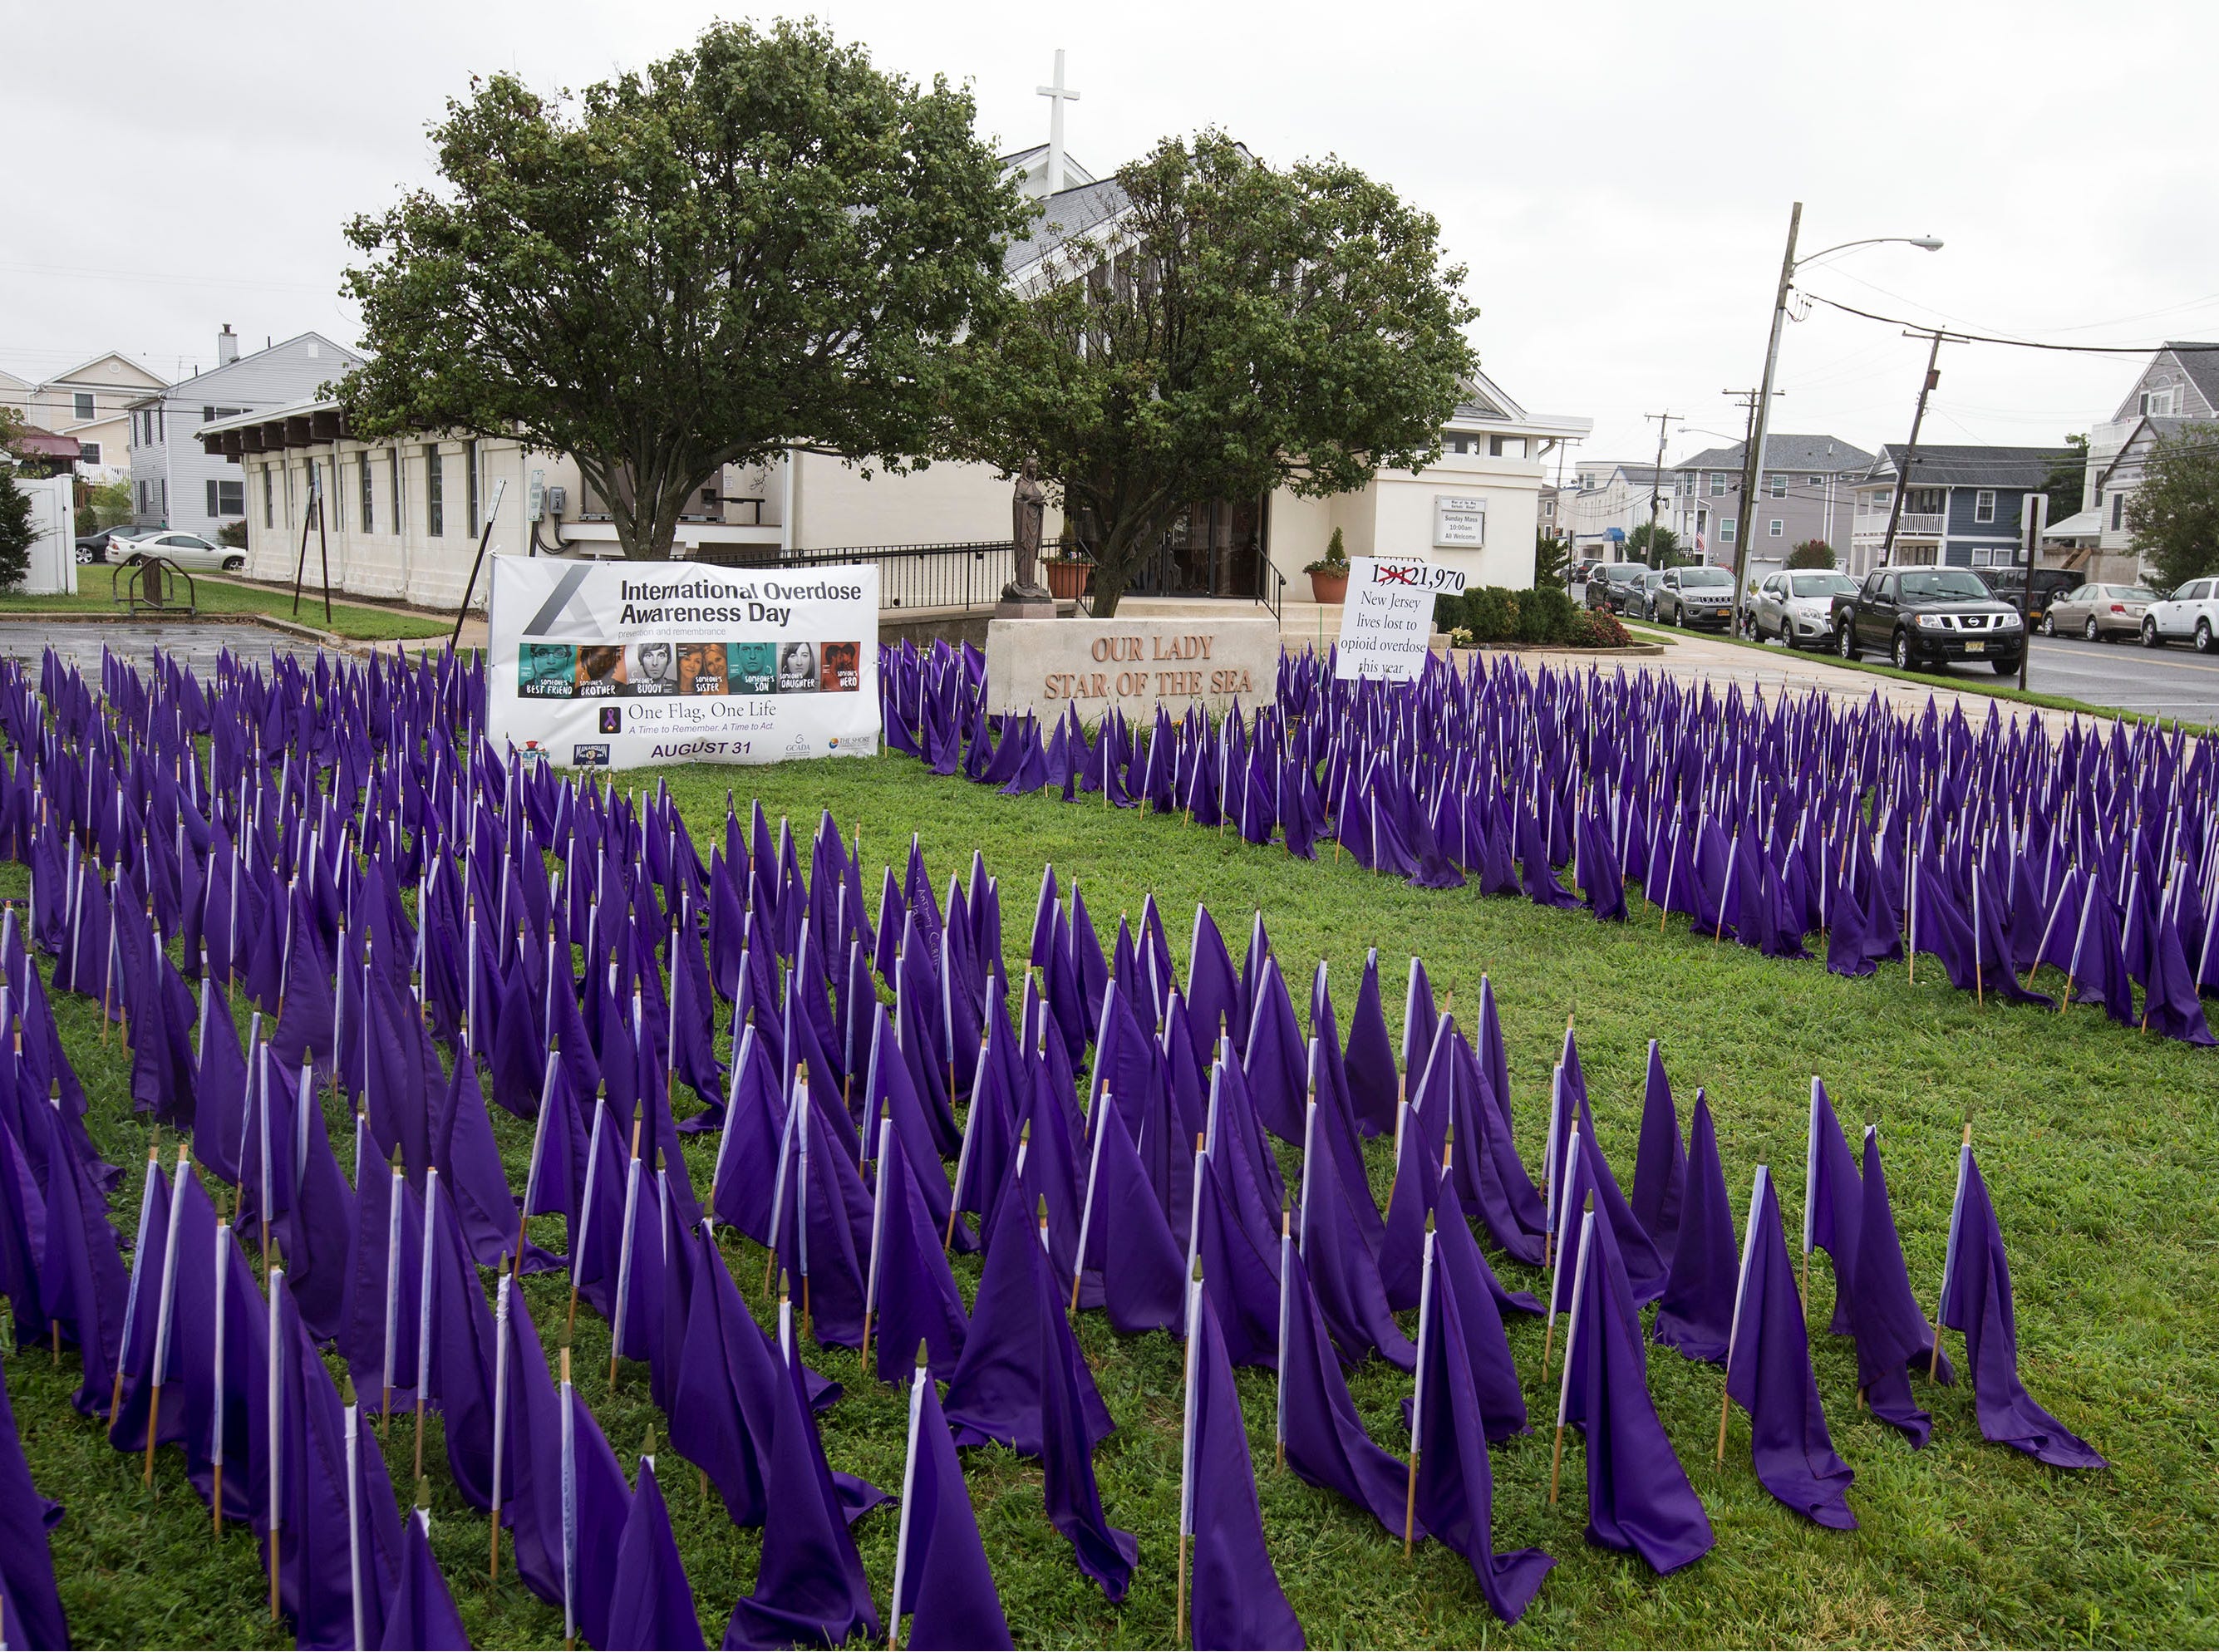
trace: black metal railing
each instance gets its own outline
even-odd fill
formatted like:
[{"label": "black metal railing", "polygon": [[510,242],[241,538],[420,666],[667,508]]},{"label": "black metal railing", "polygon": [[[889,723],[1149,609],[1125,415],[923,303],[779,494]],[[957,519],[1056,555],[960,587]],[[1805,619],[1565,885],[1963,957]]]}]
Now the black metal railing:
[{"label": "black metal railing", "polygon": [[1015,547],[1012,542],[962,542],[929,544],[857,546],[786,552],[775,547],[745,545],[703,545],[694,553],[693,561],[722,567],[780,569],[869,563],[880,568],[881,611],[991,609],[1015,574]]}]

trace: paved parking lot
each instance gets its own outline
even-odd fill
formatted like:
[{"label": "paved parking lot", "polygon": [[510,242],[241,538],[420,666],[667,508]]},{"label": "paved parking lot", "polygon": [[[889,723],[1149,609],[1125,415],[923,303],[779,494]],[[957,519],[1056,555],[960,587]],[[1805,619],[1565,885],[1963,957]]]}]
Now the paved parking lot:
[{"label": "paved parking lot", "polygon": [[271,651],[312,656],[314,646],[258,626],[215,623],[72,623],[42,618],[35,622],[0,622],[0,655],[36,666],[47,646],[90,677],[97,672],[104,649],[145,667],[158,649],[203,675],[213,671],[219,653],[227,648],[233,655],[266,659]]}]

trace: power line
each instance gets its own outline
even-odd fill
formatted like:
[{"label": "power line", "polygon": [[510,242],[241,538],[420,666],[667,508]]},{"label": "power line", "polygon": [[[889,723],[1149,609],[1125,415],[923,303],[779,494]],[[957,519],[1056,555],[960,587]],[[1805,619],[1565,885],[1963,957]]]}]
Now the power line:
[{"label": "power line", "polygon": [[[2098,345],[2036,341],[1945,327],[1938,329],[1947,341],[1983,343],[2064,353],[2141,356],[2168,350],[2176,353],[2219,353],[2219,344],[2166,342],[2132,345]],[[1801,289],[1804,298],[1861,318],[1907,329],[1922,336],[1930,336],[1937,331],[1932,325],[1878,314]]]}]

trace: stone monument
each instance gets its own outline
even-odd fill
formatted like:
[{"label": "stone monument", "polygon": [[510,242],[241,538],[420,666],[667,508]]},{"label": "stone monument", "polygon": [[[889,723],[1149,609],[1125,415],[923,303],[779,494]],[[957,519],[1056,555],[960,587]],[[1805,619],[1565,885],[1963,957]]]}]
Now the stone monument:
[{"label": "stone monument", "polygon": [[1026,458],[1016,478],[1012,498],[1012,537],[1016,577],[1004,587],[995,612],[996,619],[1055,619],[1058,612],[1052,593],[1039,582],[1037,566],[1043,533],[1045,495],[1038,481],[1036,460]]}]

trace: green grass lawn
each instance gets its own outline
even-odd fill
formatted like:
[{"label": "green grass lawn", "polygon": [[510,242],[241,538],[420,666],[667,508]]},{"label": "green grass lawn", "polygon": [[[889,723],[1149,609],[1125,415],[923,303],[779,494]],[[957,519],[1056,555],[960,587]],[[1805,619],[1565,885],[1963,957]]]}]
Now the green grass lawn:
[{"label": "green grass lawn", "polygon": [[[1630,1182],[1647,1039],[1659,1037],[1685,1120],[1698,1084],[1708,1087],[1738,1219],[1756,1163],[1775,1164],[1792,1245],[1799,1233],[1808,1077],[1823,1074],[1847,1130],[1877,1119],[1914,1288],[1929,1302],[1939,1282],[1960,1123],[1969,1114],[2014,1265],[2023,1375],[2034,1394],[2113,1460],[2109,1474],[2068,1475],[1980,1440],[1967,1390],[1918,1388],[1937,1418],[1934,1444],[1920,1453],[1856,1410],[1851,1345],[1822,1334],[1834,1289],[1823,1256],[1812,1266],[1814,1362],[1837,1447],[1856,1471],[1857,1533],[1824,1532],[1776,1506],[1753,1478],[1746,1422],[1737,1411],[1724,1469],[1713,1466],[1719,1373],[1652,1348],[1650,1391],[1718,1534],[1712,1554],[1671,1580],[1585,1543],[1584,1453],[1568,1439],[1562,1504],[1546,1502],[1555,1390],[1540,1383],[1541,1324],[1520,1318],[1509,1332],[1537,1431],[1493,1451],[1497,1546],[1544,1545],[1560,1562],[1516,1630],[1494,1622],[1462,1562],[1431,1546],[1411,1561],[1368,1517],[1271,1468],[1272,1381],[1265,1372],[1240,1373],[1267,1535],[1280,1579],[1314,1645],[2211,1644],[2219,1640],[2219,1219],[2213,1212],[2219,1057],[2118,1030],[2096,1013],[1980,1008],[1926,971],[1850,981],[1642,921],[1621,927],[1469,891],[1422,892],[1327,858],[1314,866],[1157,816],[994,794],[895,757],[751,770],[679,769],[668,778],[705,848],[722,817],[725,785],[791,817],[804,845],[821,806],[863,841],[867,888],[916,831],[935,879],[966,871],[974,845],[1000,879],[1010,974],[1019,973],[1042,860],[1110,927],[1154,892],[1181,961],[1195,901],[1207,900],[1237,953],[1255,907],[1293,979],[1325,956],[1345,1020],[1368,946],[1379,947],[1391,1022],[1412,952],[1464,1018],[1490,972],[1505,1025],[1521,1150],[1538,1171],[1550,1067],[1573,1009],[1604,1148]],[[276,1645],[252,1539],[233,1531],[218,1545],[172,1452],[159,1461],[156,1494],[67,1402],[77,1361],[25,1352],[7,1370],[34,1479],[69,1509],[50,1541],[79,1644]],[[1168,1337],[1120,1338],[1088,1314],[1080,1337],[1118,1427],[1095,1458],[1108,1514],[1141,1537],[1141,1565],[1122,1608],[1108,1608],[1042,1515],[1038,1468],[998,1449],[969,1455],[966,1469],[1011,1629],[1018,1644],[1172,1644],[1182,1363]],[[562,1621],[508,1574],[488,1586],[486,1526],[450,1489],[433,1425],[435,1548],[477,1644],[556,1645]],[[662,1474],[710,1644],[755,1573],[761,1533],[736,1531],[667,1450]],[[848,1391],[823,1424],[832,1464],[898,1487],[906,1407],[838,1350],[808,1356]],[[60,1004],[65,1040],[94,1100],[94,1140],[128,1175],[116,1217],[129,1230],[147,1133],[126,1111],[126,1066],[81,998]],[[641,1366],[606,1393],[606,1326],[581,1313],[576,1349],[581,1388],[629,1469],[655,1413]],[[1405,1377],[1374,1361],[1352,1379],[1372,1437],[1399,1452]],[[891,1584],[895,1521],[882,1512],[855,1529],[881,1603]],[[541,1278],[525,1289],[551,1357],[564,1289]],[[513,1184],[521,1186],[529,1129],[495,1111]],[[760,1314],[761,1251],[731,1240],[726,1252]],[[408,1481],[408,1428],[397,1422],[388,1452],[396,1485]],[[706,1189],[712,1145],[693,1140],[692,1172]],[[1504,1264],[1507,1284],[1533,1289],[1540,1275]],[[1386,1196],[1385,1149],[1374,1146],[1374,1193]],[[533,1237],[560,1249],[560,1224],[537,1222]]]},{"label": "green grass lawn", "polygon": [[[304,592],[295,616],[290,591],[233,581],[219,576],[195,574],[193,595],[201,612],[219,614],[260,615],[295,621],[353,640],[382,641],[444,637],[452,628],[435,618],[390,609],[333,602],[326,622],[320,596]],[[126,611],[120,599],[128,570],[119,566],[96,564],[79,568],[79,590],[73,595],[43,596],[0,595],[0,613],[103,614],[121,617]]]}]

